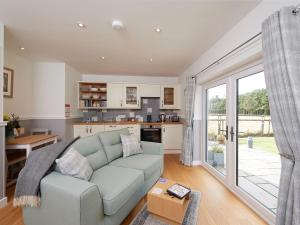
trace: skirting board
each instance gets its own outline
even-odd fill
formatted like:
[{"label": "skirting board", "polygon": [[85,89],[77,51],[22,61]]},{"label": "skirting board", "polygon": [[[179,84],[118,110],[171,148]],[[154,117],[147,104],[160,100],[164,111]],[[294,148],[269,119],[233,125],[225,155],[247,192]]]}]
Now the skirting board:
[{"label": "skirting board", "polygon": [[0,200],[0,208],[2,208],[6,206],[7,204],[7,197],[6,197]]},{"label": "skirting board", "polygon": [[181,150],[164,150],[164,154],[181,154]]},{"label": "skirting board", "polygon": [[200,166],[202,164],[201,161],[193,161],[192,164],[192,166]]}]

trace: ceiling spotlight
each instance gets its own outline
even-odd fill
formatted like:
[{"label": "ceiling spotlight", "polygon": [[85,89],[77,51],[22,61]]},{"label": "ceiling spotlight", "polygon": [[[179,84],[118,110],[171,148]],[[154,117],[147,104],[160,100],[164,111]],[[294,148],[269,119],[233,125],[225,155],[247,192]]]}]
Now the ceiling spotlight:
[{"label": "ceiling spotlight", "polygon": [[119,31],[117,30],[122,30],[124,26],[122,22],[123,21],[115,20],[113,21],[112,22],[112,27],[113,29]]},{"label": "ceiling spotlight", "polygon": [[155,27],[154,30],[155,32],[159,33],[163,30],[159,27]]},{"label": "ceiling spotlight", "polygon": [[151,61],[149,62],[153,62],[153,58],[148,59]]},{"label": "ceiling spotlight", "polygon": [[86,28],[86,25],[83,23],[82,22],[78,22],[77,25],[79,28]]},{"label": "ceiling spotlight", "polygon": [[23,51],[26,49],[24,47],[20,47],[20,50]]},{"label": "ceiling spotlight", "polygon": [[106,58],[103,56],[101,56],[101,59],[104,60]]}]

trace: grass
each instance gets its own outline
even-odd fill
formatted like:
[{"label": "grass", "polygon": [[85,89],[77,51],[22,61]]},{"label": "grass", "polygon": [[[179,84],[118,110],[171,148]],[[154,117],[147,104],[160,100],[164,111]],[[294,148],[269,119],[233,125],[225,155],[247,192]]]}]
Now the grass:
[{"label": "grass", "polygon": [[[276,146],[274,137],[253,137],[253,148],[256,148],[260,150],[275,154],[278,154],[278,151],[277,146]],[[239,138],[239,145],[247,145],[247,138]]]}]

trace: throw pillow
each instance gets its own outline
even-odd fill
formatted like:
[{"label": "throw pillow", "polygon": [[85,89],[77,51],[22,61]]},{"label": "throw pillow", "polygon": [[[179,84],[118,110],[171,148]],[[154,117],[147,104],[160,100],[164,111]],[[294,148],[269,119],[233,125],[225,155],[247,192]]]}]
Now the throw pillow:
[{"label": "throw pillow", "polygon": [[55,160],[59,169],[62,174],[72,176],[81,179],[85,180],[89,180],[93,172],[93,170],[89,164],[88,160],[79,153],[73,148],[71,148],[67,153],[60,158]]},{"label": "throw pillow", "polygon": [[129,156],[132,155],[142,153],[142,150],[140,144],[137,139],[133,136],[120,134],[122,145],[123,152],[123,156],[124,158]]}]

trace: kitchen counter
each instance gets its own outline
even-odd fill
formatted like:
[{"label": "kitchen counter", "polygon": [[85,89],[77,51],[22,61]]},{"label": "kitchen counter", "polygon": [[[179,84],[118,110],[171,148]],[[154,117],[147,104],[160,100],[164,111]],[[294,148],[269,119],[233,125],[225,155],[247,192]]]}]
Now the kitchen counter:
[{"label": "kitchen counter", "polygon": [[131,125],[135,124],[146,125],[157,125],[174,124],[184,124],[181,122],[137,122],[127,121],[123,121],[121,122],[78,122],[73,124],[76,125]]}]

